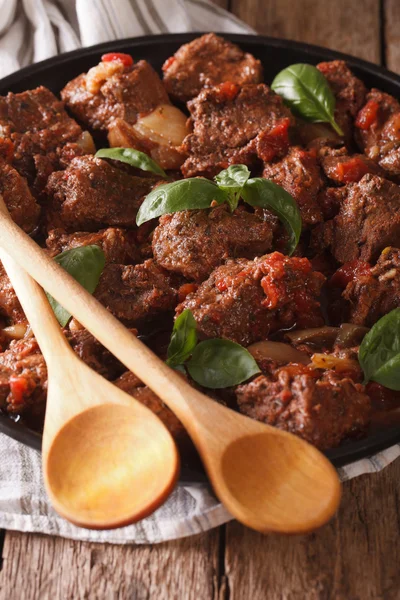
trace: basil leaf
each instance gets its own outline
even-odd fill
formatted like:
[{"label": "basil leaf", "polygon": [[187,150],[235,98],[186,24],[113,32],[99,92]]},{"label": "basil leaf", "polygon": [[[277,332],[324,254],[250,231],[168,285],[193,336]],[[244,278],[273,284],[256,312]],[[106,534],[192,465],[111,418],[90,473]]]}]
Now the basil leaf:
[{"label": "basil leaf", "polygon": [[167,177],[165,171],[153,160],[146,154],[132,148],[104,148],[96,152],[95,157],[102,158],[106,158],[116,160],[155,174]]},{"label": "basil leaf", "polygon": [[228,340],[222,339],[211,339],[199,343],[195,348],[193,352],[192,357],[186,364],[187,369],[192,379],[202,386],[208,388],[217,389],[229,387],[236,385],[248,379],[252,376],[260,372],[257,364],[252,355],[243,347],[238,344]]},{"label": "basil leaf", "polygon": [[289,234],[288,252],[291,256],[297,245],[300,237],[302,226],[301,216],[297,205],[293,197],[280,186],[264,178],[253,178],[248,180],[242,190],[241,194],[244,200],[250,205],[269,209],[279,217]]},{"label": "basil leaf", "polygon": [[140,207],[137,215],[136,222],[138,226],[161,215],[185,210],[189,210],[209,208],[214,199],[219,204],[227,201],[227,193],[219,189],[215,183],[203,178],[188,178],[167,184],[159,185],[150,192]]},{"label": "basil leaf", "polygon": [[240,198],[240,192],[250,176],[250,172],[246,165],[239,164],[230,166],[228,169],[222,171],[214,178],[219,188],[227,192],[228,196],[227,201],[229,204],[232,212],[236,209]]},{"label": "basil leaf", "polygon": [[400,308],[396,308],[379,320],[364,337],[359,349],[359,361],[364,373],[365,378],[364,383],[373,380],[390,389],[400,391]]},{"label": "basil leaf", "polygon": [[167,359],[166,363],[171,367],[175,367],[184,363],[190,356],[197,343],[197,339],[196,322],[191,311],[187,308],[175,320],[170,342],[167,352]]},{"label": "basil leaf", "polygon": [[315,67],[315,66],[300,63],[289,66],[280,72],[274,79],[270,87],[285,100],[285,102],[294,113],[306,120],[313,122],[328,122],[339,135],[344,136],[343,132],[334,119],[335,98],[324,75]]},{"label": "basil leaf", "polygon": [[[98,245],[89,245],[71,249],[63,252],[53,259],[63,268],[90,293],[94,293],[105,265],[105,256],[103,251]],[[51,295],[46,293],[48,300],[51,305],[57,319],[62,327],[66,325],[71,317],[71,314],[62,307]]]}]

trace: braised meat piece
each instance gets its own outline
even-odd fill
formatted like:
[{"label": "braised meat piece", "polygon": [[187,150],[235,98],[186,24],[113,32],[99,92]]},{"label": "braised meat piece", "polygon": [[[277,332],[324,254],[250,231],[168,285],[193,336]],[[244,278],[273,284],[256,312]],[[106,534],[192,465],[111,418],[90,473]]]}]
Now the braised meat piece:
[{"label": "braised meat piece", "polygon": [[9,279],[1,262],[0,263],[0,316],[9,320],[14,324],[27,321],[26,317]]},{"label": "braised meat piece", "polygon": [[335,113],[335,119],[344,132],[346,140],[351,144],[353,135],[353,124],[357,114],[364,102],[367,90],[363,82],[353,74],[344,61],[338,60],[318,64],[317,67],[323,74],[327,80],[332,90],[336,100]]},{"label": "braised meat piece", "polygon": [[373,88],[366,97],[366,102],[357,115],[356,124],[356,135],[359,146],[368,157],[379,164],[382,168],[394,175],[400,175],[400,105],[398,101],[389,95]]},{"label": "braised meat piece", "polygon": [[170,96],[179,101],[186,102],[198,95],[204,87],[211,87],[227,81],[241,85],[248,84],[256,84],[262,82],[262,67],[261,62],[248,53],[244,53],[240,48],[231,42],[212,33],[208,33],[180,47],[173,57],[167,59],[163,66],[163,81],[166,89]]},{"label": "braised meat piece", "polygon": [[270,249],[272,240],[272,229],[269,223],[259,217],[240,208],[231,213],[226,206],[220,206],[209,211],[202,210],[194,211],[183,211],[162,216],[157,227],[154,232],[152,245],[154,257],[158,264],[168,270],[181,274],[186,278],[201,282],[219,265],[228,257],[240,257],[253,258],[264,253]]},{"label": "braised meat piece", "polygon": [[79,76],[67,84],[61,93],[62,98],[75,116],[92,129],[107,132],[109,142],[112,147],[131,147],[149,154],[165,169],[178,169],[186,156],[178,149],[188,132],[185,115],[171,104],[162,82],[150,64],[143,60],[135,64],[125,65],[119,59],[108,62],[101,62],[87,73]]},{"label": "braised meat piece", "polygon": [[167,407],[157,395],[132,373],[128,371],[120,376],[114,383],[118,387],[146,406],[159,417],[179,445],[185,445],[191,442],[182,424],[172,411]]},{"label": "braised meat piece", "polygon": [[188,103],[194,132],[186,137],[181,147],[190,155],[182,167],[182,173],[187,177],[201,175],[211,178],[230,165],[239,163],[253,166],[262,160],[267,162],[285,155],[289,147],[289,128],[294,122],[290,110],[284,106],[282,98],[273,92],[265,84],[240,86],[232,83],[224,83],[210,89],[205,89],[193,100]]},{"label": "braised meat piece", "polygon": [[50,176],[46,189],[50,199],[49,216],[51,228],[63,228],[69,232],[82,231],[95,231],[103,227],[111,226],[124,227],[135,227],[136,215],[144,196],[148,194],[157,180],[156,178],[141,178],[133,176],[110,165],[107,161],[91,156],[87,156],[74,159],[66,170],[54,173]]},{"label": "braised meat piece", "polygon": [[150,259],[141,264],[133,266],[117,265],[113,264],[106,266],[101,276],[95,295],[98,300],[119,319],[125,323],[132,326],[141,325],[144,321],[153,319],[160,314],[173,311],[177,303],[177,291],[172,287],[168,274]]},{"label": "braised meat piece", "polygon": [[126,264],[133,264],[141,261],[140,253],[136,243],[136,237],[134,232],[112,227],[95,233],[79,232],[68,234],[62,229],[55,229],[50,231],[46,243],[51,255],[55,256],[63,252],[74,248],[91,245],[96,245],[102,248],[107,263]]},{"label": "braised meat piece", "polygon": [[370,173],[370,174],[384,176],[384,171],[374,161],[363,154],[349,154],[347,148],[343,147],[338,150],[332,150],[320,159],[320,163],[325,176],[332,182],[337,185],[343,185],[360,181],[365,174]]},{"label": "braised meat piece", "polygon": [[393,183],[380,177],[367,174],[357,183],[348,185],[345,189],[338,216],[316,228],[312,242],[313,247],[320,251],[328,247],[337,261],[343,264],[358,259],[365,261],[375,261],[383,249],[389,245],[400,246],[400,187]]},{"label": "braised meat piece", "polygon": [[263,173],[263,177],[272,181],[284,188],[287,192],[291,194],[297,203],[302,217],[303,227],[314,225],[322,221],[322,213],[317,200],[318,194],[323,185],[320,169],[317,161],[315,152],[306,150],[295,146],[290,148],[288,154],[281,161],[265,165]]},{"label": "braised meat piece", "polygon": [[42,191],[48,175],[53,171],[68,163],[73,156],[78,156],[95,150],[92,138],[87,132],[83,132],[81,128],[65,111],[63,102],[58,99],[46,88],[42,86],[35,89],[17,94],[10,93],[5,97],[0,97],[0,125],[2,129],[2,136],[10,141],[10,158],[14,167],[20,172],[37,191]]},{"label": "braised meat piece", "polygon": [[14,168],[5,162],[0,161],[0,193],[14,221],[25,231],[29,233],[33,232],[37,226],[40,212],[40,208],[36,201],[32,196],[26,181]]},{"label": "braised meat piece", "polygon": [[12,414],[27,414],[33,419],[43,419],[47,389],[47,371],[44,359],[34,338],[28,338],[17,341],[12,341],[8,349],[0,355],[0,408]]},{"label": "braised meat piece", "polygon": [[69,343],[74,351],[88,366],[108,380],[112,380],[119,376],[124,369],[123,365],[95,338],[84,328],[71,331],[68,327],[64,332]]},{"label": "braised meat piece", "polygon": [[371,402],[362,385],[356,384],[351,380],[333,371],[321,371],[299,365],[290,364],[276,370],[272,375],[261,375],[249,383],[236,387],[236,396],[240,412],[245,415],[299,436],[322,450],[337,447],[345,438],[358,437],[365,433],[371,417]]},{"label": "braised meat piece", "polygon": [[178,315],[185,309],[191,310],[197,322],[198,331],[202,336],[210,338],[220,337],[229,339],[245,346],[268,337],[274,331],[295,326],[301,328],[321,326],[323,322],[318,299],[325,276],[313,271],[307,258],[290,258],[276,252],[251,261],[246,259],[228,260],[226,264],[215,269],[207,280],[201,284],[197,290],[186,298],[176,309]]},{"label": "braised meat piece", "polygon": [[362,263],[358,270],[353,264],[353,276],[343,292],[343,296],[350,304],[350,322],[357,324],[371,326],[380,318],[395,308],[400,307],[400,249],[387,247],[382,253],[375,266],[371,267],[366,263]]}]

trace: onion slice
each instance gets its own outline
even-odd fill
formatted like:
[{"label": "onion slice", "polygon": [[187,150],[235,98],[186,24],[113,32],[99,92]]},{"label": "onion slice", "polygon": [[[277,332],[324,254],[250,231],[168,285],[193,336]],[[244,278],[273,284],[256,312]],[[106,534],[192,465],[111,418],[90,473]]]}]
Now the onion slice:
[{"label": "onion slice", "polygon": [[310,357],[305,353],[300,351],[285,343],[272,341],[260,341],[249,346],[247,349],[257,361],[259,361],[267,359],[276,361],[284,364],[291,363],[298,363],[306,365],[310,363]]},{"label": "onion slice", "polygon": [[317,328],[312,328],[301,330],[294,330],[286,333],[285,336],[290,339],[294,343],[316,343],[321,344],[325,343],[331,345],[334,343],[339,332],[339,327],[324,326]]}]

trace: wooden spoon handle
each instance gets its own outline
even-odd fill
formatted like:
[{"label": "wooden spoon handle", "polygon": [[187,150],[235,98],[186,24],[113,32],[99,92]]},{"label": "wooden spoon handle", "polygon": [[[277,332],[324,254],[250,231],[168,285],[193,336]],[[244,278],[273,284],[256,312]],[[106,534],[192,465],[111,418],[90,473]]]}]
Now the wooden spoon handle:
[{"label": "wooden spoon handle", "polygon": [[[0,246],[67,310],[128,368],[165,401],[181,420],[187,422],[190,430],[191,417],[193,410],[197,410],[199,403],[205,412],[207,402],[213,402],[195,390],[142,343],[72,277],[53,260],[26,234],[13,222],[0,196]],[[195,402],[200,398],[201,402]]]}]

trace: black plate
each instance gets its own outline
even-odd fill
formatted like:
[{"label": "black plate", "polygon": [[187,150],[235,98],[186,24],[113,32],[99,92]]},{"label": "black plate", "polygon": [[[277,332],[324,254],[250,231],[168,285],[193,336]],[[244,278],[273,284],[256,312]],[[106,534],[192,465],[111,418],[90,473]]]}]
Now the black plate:
[{"label": "black plate", "polygon": [[[101,55],[106,52],[115,51],[132,54],[135,59],[146,59],[159,71],[163,62],[177,50],[179,46],[201,35],[200,33],[186,33],[142,37],[109,42],[78,50],[58,56],[25,68],[5,78],[0,81],[0,94],[3,95],[10,91],[18,93],[43,84],[57,94],[67,82],[82,72],[86,71],[99,61]],[[263,63],[267,84],[283,68],[293,63],[304,62],[315,64],[322,61],[338,59],[345,59],[356,75],[360,77],[369,88],[375,87],[400,98],[400,77],[383,68],[344,54],[319,47],[301,43],[265,37],[235,34],[221,34],[239,45],[244,50],[250,52]],[[336,466],[342,466],[360,458],[369,456],[400,441],[400,428],[394,428],[370,436],[362,440],[346,444],[337,449],[327,452],[328,456]],[[6,417],[0,415],[0,431],[29,446],[40,449],[40,436],[22,425],[13,422]],[[181,480],[204,480],[204,474],[184,469]]]}]

